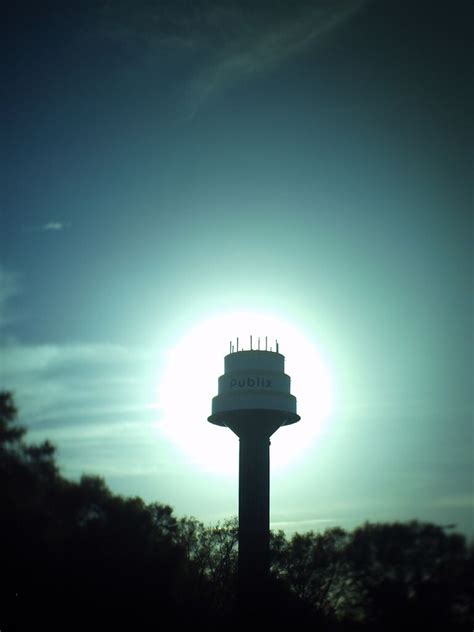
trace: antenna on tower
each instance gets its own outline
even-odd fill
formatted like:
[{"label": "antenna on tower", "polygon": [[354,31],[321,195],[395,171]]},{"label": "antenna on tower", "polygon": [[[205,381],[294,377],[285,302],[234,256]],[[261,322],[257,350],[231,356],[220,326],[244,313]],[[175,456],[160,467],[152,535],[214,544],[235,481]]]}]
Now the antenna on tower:
[{"label": "antenna on tower", "polygon": [[238,353],[239,350],[239,339],[237,336],[236,349]]},{"label": "antenna on tower", "polygon": [[268,338],[266,335],[265,340],[265,349],[267,352],[268,348]]},{"label": "antenna on tower", "polygon": [[276,351],[278,354],[279,350],[279,344],[277,339],[276,341]]},{"label": "antenna on tower", "polygon": [[258,350],[260,350],[260,337],[258,337]]},{"label": "antenna on tower", "polygon": [[252,335],[250,335],[250,350],[253,350],[252,339]]}]

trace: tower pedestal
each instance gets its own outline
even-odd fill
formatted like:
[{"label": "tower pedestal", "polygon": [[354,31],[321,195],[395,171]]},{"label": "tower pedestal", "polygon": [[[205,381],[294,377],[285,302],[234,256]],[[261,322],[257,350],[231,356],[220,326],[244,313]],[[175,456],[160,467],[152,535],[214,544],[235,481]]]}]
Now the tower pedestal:
[{"label": "tower pedestal", "polygon": [[290,392],[290,378],[284,372],[284,357],[275,351],[250,351],[232,353],[225,357],[225,374],[219,378],[219,394],[213,398],[212,408],[213,414],[207,419],[212,423],[230,428],[240,438],[239,460],[239,535],[238,580],[240,601],[243,606],[251,609],[264,601],[269,585],[270,541],[269,519],[270,515],[270,436],[281,426],[297,422],[300,418],[296,411],[296,399]]},{"label": "tower pedestal", "polygon": [[268,578],[269,566],[269,513],[270,499],[269,436],[256,434],[248,435],[240,436],[239,468],[239,555],[238,562],[240,591],[245,591],[249,588],[265,584]]}]

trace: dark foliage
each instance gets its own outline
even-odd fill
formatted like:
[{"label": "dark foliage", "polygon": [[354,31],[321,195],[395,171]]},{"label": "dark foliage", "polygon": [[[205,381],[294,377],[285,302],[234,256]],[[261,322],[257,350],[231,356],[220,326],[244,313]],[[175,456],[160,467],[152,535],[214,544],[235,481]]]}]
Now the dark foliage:
[{"label": "dark foliage", "polygon": [[336,527],[321,533],[296,534],[288,539],[282,532],[272,533],[271,548],[272,559],[271,580],[252,612],[244,611],[235,597],[238,541],[238,525],[235,519],[210,528],[193,518],[177,519],[169,506],[158,503],[146,504],[139,498],[126,498],[113,494],[100,477],[83,476],[78,483],[62,478],[55,461],[55,449],[48,441],[35,446],[25,442],[25,429],[16,423],[17,412],[12,396],[5,392],[0,393],[0,494],[1,532],[0,565],[3,587],[0,592],[0,630],[8,632],[18,630],[147,630],[186,625],[231,628],[252,623],[257,616],[265,617],[266,625],[298,625],[325,630],[399,629],[413,625],[429,629],[473,629],[474,553],[459,533],[448,533],[441,527],[423,523],[366,524],[350,533]]},{"label": "dark foliage", "polygon": [[112,625],[132,629],[147,629],[157,618],[172,617],[178,622],[185,623],[192,617],[196,620],[204,614],[194,587],[198,579],[198,572],[189,564],[186,549],[181,543],[180,527],[170,507],[157,503],[147,505],[139,498],[126,498],[113,494],[101,478],[85,476],[78,482],[68,481],[60,475],[54,459],[55,453],[52,444],[28,445],[23,441],[24,429],[14,426],[16,411],[10,394],[1,393],[0,401],[0,498],[2,533],[0,564],[4,586],[0,611],[0,628],[4,630],[63,629],[109,629]]}]

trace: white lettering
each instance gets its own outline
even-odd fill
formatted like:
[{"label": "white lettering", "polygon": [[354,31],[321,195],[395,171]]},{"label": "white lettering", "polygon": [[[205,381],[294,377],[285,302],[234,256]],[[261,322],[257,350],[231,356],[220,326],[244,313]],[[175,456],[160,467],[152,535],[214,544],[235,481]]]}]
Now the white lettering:
[{"label": "white lettering", "polygon": [[230,389],[239,388],[272,388],[272,382],[271,378],[265,378],[260,376],[256,377],[238,378],[240,379],[232,378],[229,384]]}]

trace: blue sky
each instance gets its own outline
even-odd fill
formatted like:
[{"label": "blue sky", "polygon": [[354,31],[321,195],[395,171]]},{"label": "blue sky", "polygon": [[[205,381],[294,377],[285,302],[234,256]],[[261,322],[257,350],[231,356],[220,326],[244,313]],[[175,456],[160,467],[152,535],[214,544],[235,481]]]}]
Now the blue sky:
[{"label": "blue sky", "polygon": [[[473,533],[472,189],[469,178],[472,101],[467,3],[334,2],[269,3],[167,2],[89,2],[74,9],[50,2],[34,9],[14,9],[5,49],[1,219],[0,270],[1,377],[5,387],[13,389],[32,438],[52,438],[65,474],[76,477],[83,471],[103,475],[115,491],[169,503],[177,512],[212,521],[237,513],[237,478],[207,470],[160,431],[159,386],[171,352],[193,327],[223,312],[254,309],[280,318],[300,329],[325,358],[334,386],[334,407],[319,434],[296,461],[272,474],[272,524],[300,530],[335,524],[349,528],[366,520],[425,519]],[[227,337],[216,360],[218,366],[229,345]],[[292,348],[280,345],[290,364]],[[229,460],[236,459],[237,445],[229,448]]]}]

